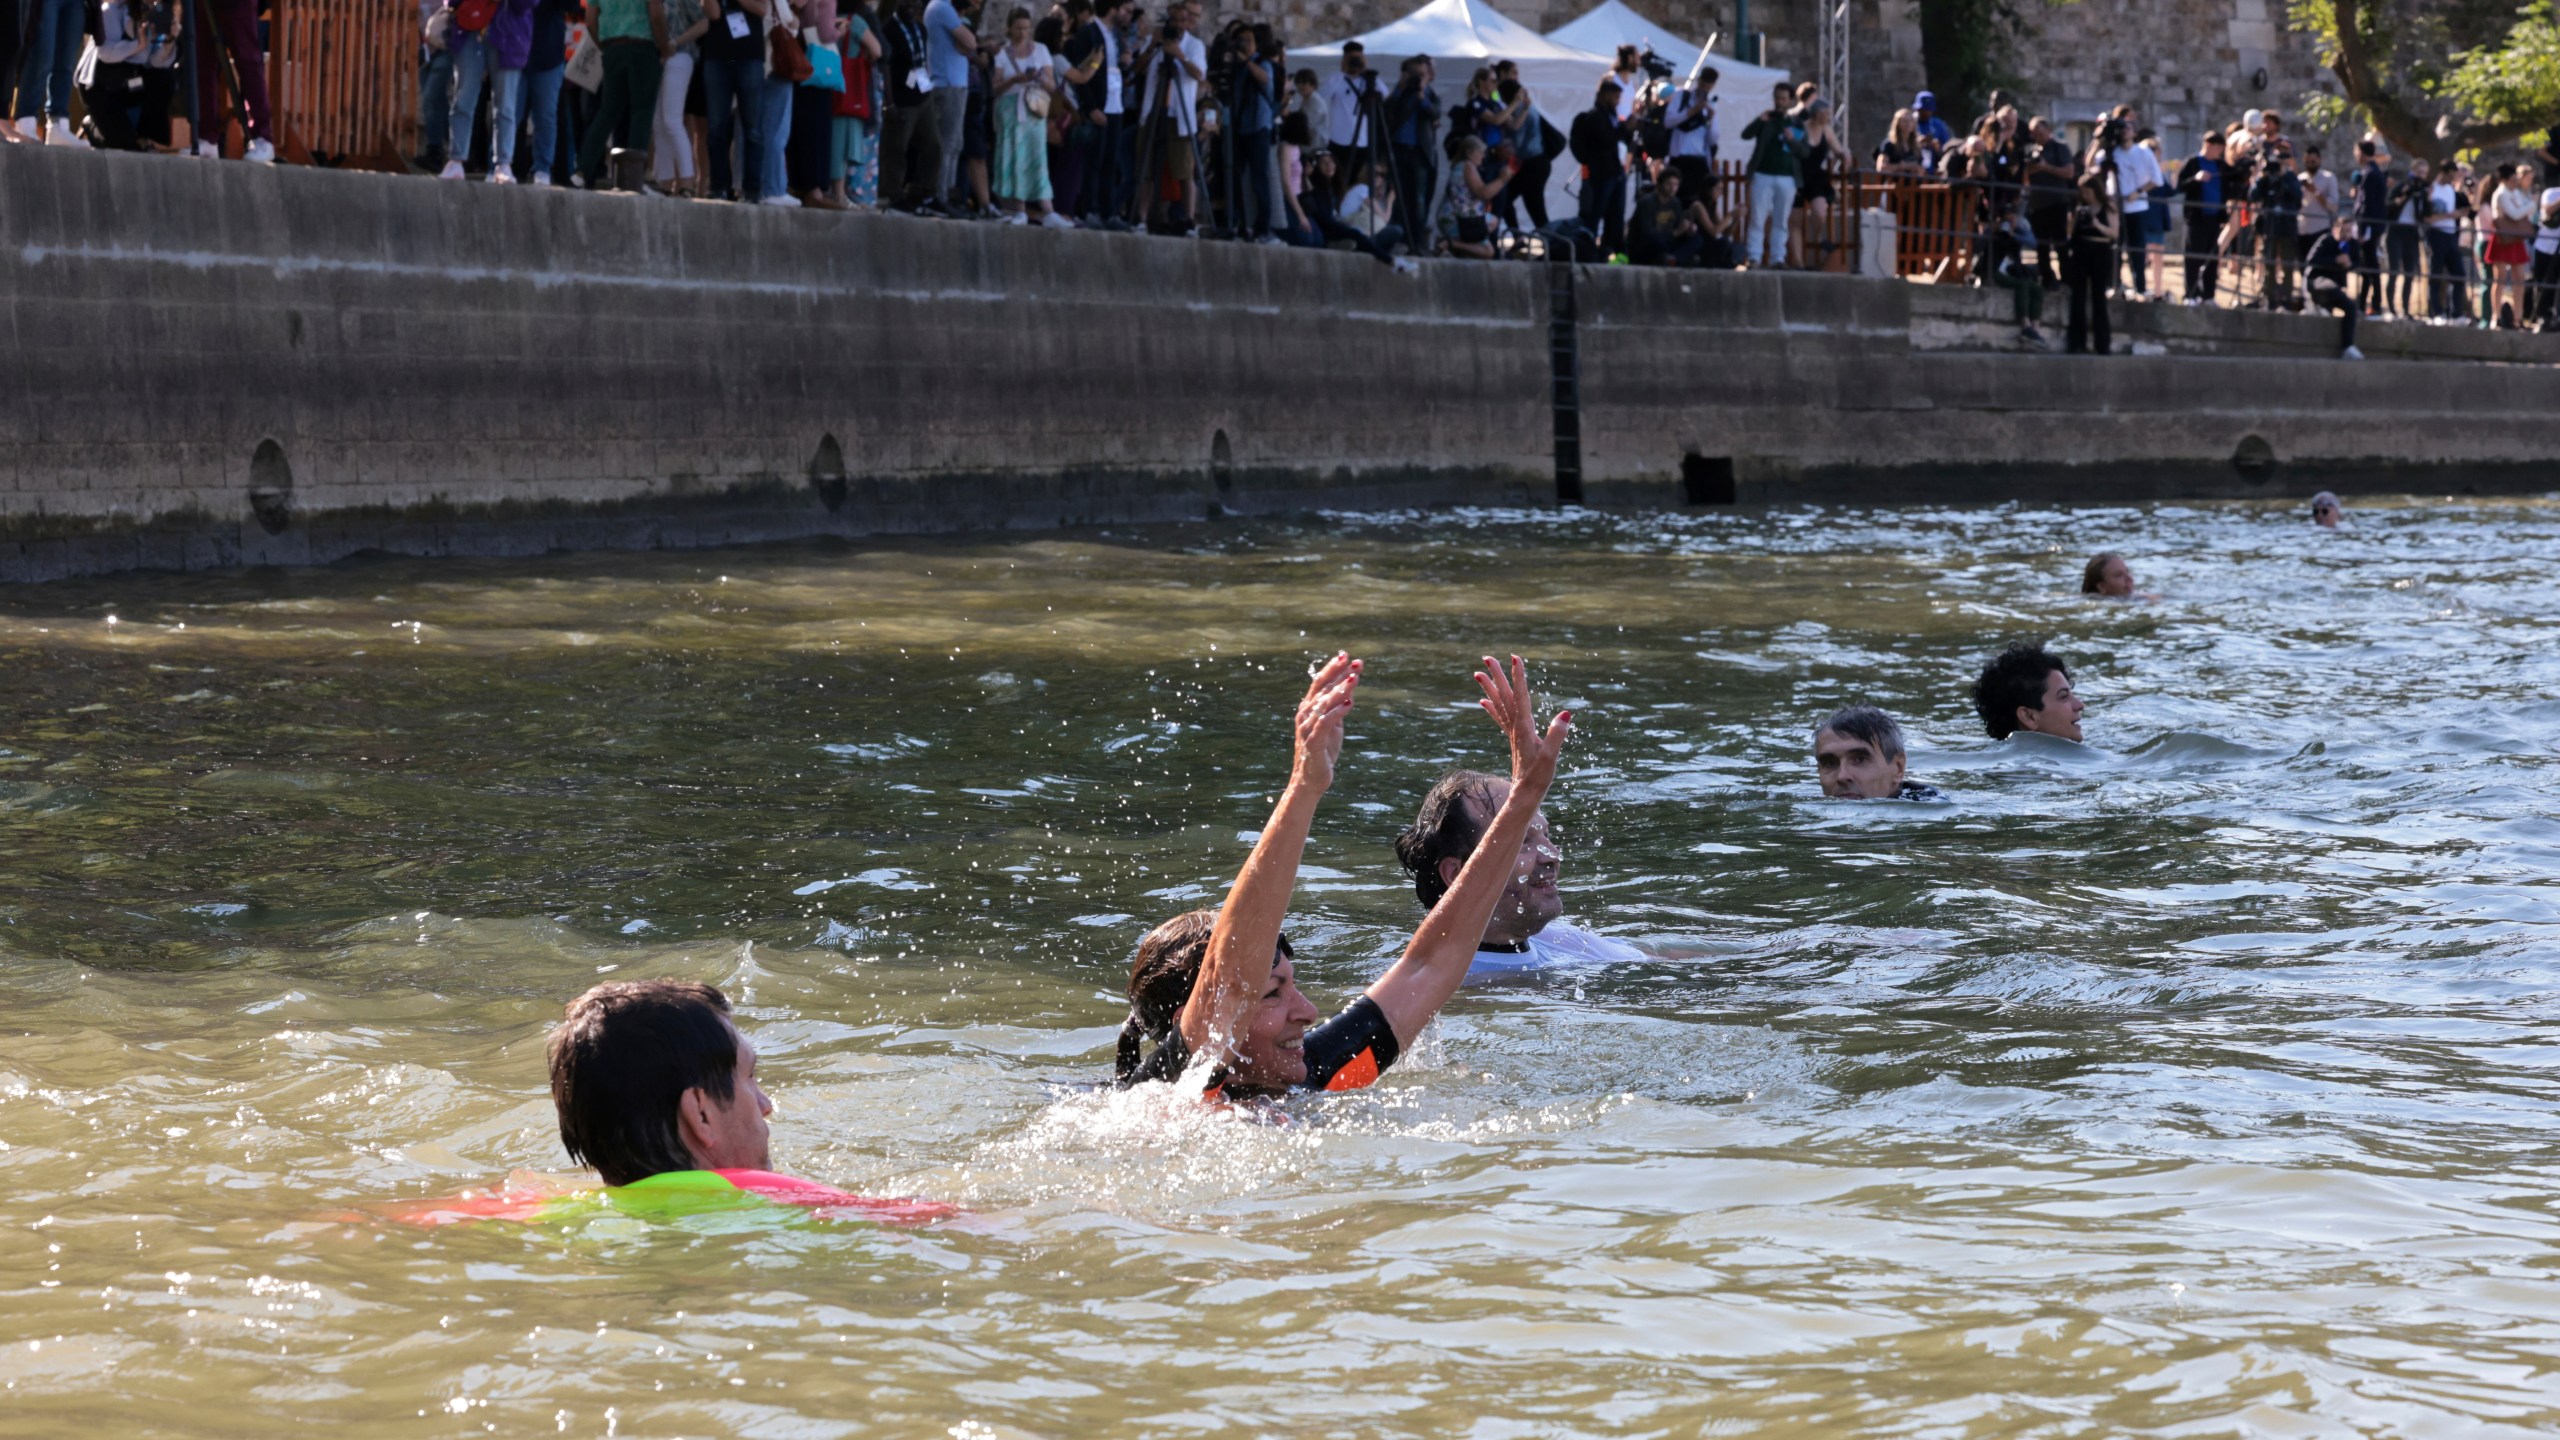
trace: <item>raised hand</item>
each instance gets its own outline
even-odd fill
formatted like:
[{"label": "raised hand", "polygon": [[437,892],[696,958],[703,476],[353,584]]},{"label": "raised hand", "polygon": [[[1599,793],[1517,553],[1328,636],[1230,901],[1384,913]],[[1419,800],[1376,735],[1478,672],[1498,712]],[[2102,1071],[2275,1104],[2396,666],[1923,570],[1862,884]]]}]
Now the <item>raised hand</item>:
[{"label": "raised hand", "polygon": [[1493,657],[1483,657],[1483,667],[1473,677],[1485,694],[1479,705],[1502,728],[1511,747],[1513,790],[1542,797],[1554,779],[1564,741],[1571,728],[1571,713],[1561,711],[1541,730],[1535,717],[1535,700],[1520,656],[1512,655],[1507,672]]},{"label": "raised hand", "polygon": [[1294,722],[1295,752],[1293,783],[1312,785],[1319,790],[1329,788],[1342,745],[1344,728],[1362,674],[1363,662],[1341,651],[1314,671],[1307,693],[1298,706]]}]

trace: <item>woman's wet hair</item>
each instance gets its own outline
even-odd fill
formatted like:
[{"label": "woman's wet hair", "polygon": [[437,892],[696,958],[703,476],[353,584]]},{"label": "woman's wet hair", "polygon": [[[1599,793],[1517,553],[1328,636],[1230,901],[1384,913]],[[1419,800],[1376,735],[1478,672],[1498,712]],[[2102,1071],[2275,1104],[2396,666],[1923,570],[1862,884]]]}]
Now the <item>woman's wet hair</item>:
[{"label": "woman's wet hair", "polygon": [[2104,551],[2096,554],[2085,564],[2082,580],[2082,595],[2092,595],[2102,593],[2107,562],[2111,560],[2122,562],[2124,558],[2120,552]]},{"label": "woman's wet hair", "polygon": [[[1133,960],[1128,989],[1130,1009],[1117,1039],[1116,1083],[1123,1087],[1149,1080],[1171,1080],[1179,1077],[1191,1057],[1178,1020],[1197,984],[1218,913],[1205,909],[1184,913],[1158,925],[1141,940]],[[1276,943],[1279,956],[1294,958],[1285,934]]]},{"label": "woman's wet hair", "polygon": [[726,998],[719,989],[699,983],[655,980],[600,983],[569,1003],[563,1024],[551,1034],[547,1048],[552,1094],[565,1148],[571,1160],[592,1164],[608,1186],[629,1184],[656,1174],[698,1168],[678,1129],[678,1110],[685,1091],[699,1089],[724,1105],[733,1097],[738,1048]]},{"label": "woman's wet hair", "polygon": [[1815,732],[1817,740],[1824,733],[1836,734],[1862,742],[1884,759],[1903,759],[1906,754],[1904,738],[1897,722],[1879,708],[1865,705],[1854,705],[1839,710],[1818,725]]},{"label": "woman's wet hair", "polygon": [[1991,739],[2002,740],[2017,731],[2017,708],[2042,709],[2048,675],[2060,671],[2069,680],[2068,666],[2043,648],[2040,642],[2020,642],[2007,647],[1987,665],[1973,687],[1972,699]]},{"label": "woman's wet hair", "polygon": [[1413,880],[1417,897],[1427,910],[1449,889],[1439,870],[1441,859],[1456,858],[1462,865],[1473,852],[1498,804],[1498,788],[1506,782],[1500,777],[1479,771],[1460,769],[1445,774],[1426,795],[1412,825],[1401,831],[1394,844],[1397,858]]}]

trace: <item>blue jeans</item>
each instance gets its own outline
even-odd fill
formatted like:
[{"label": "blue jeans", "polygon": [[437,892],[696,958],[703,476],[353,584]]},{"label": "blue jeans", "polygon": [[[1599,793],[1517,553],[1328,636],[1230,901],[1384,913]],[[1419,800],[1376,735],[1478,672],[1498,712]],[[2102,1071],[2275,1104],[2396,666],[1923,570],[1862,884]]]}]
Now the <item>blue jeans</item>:
[{"label": "blue jeans", "polygon": [[[765,134],[761,98],[765,78],[763,61],[758,58],[720,59],[704,53],[699,62],[704,82],[707,114],[710,187],[715,194],[743,191],[749,200],[759,198]],[[739,134],[732,126],[743,126],[740,173],[733,184],[731,155],[733,138]]]},{"label": "blue jeans", "polygon": [[791,82],[768,79],[762,81],[761,116],[764,141],[759,172],[761,176],[760,194],[765,197],[789,194],[786,148],[791,129],[795,86]]},{"label": "blue jeans", "polygon": [[[490,71],[491,53],[487,43],[479,38],[458,39],[453,42],[450,53],[454,74],[453,94],[450,107],[448,157],[455,162],[466,161],[470,155],[474,124],[483,85]],[[502,130],[492,127],[493,161],[499,148],[495,138]]]},{"label": "blue jeans", "polygon": [[1749,176],[1749,210],[1745,249],[1746,262],[1756,268],[1764,264],[1782,267],[1786,259],[1791,209],[1798,186],[1798,177],[1755,173]]},{"label": "blue jeans", "polygon": [[[521,72],[532,133],[530,171],[534,174],[548,174],[556,170],[560,100],[566,66],[555,66],[545,70]],[[514,134],[509,131],[509,149],[512,154]]]},{"label": "blue jeans", "polygon": [[450,52],[430,50],[422,48],[420,69],[419,128],[422,146],[432,152],[449,130],[454,66]]},{"label": "blue jeans", "polygon": [[27,0],[31,12],[27,24],[28,43],[21,69],[16,106],[16,118],[33,118],[40,110],[58,122],[68,121],[73,80],[83,46],[85,10],[82,0]]}]

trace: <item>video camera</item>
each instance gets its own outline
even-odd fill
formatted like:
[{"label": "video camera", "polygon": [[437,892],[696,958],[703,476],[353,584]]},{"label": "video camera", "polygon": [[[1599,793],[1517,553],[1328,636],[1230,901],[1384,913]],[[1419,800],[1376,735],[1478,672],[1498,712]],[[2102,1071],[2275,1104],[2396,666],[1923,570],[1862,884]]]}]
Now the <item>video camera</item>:
[{"label": "video camera", "polygon": [[1658,56],[1648,43],[1641,50],[1638,57],[1639,68],[1653,81],[1667,81],[1673,78],[1675,69],[1672,63]]}]

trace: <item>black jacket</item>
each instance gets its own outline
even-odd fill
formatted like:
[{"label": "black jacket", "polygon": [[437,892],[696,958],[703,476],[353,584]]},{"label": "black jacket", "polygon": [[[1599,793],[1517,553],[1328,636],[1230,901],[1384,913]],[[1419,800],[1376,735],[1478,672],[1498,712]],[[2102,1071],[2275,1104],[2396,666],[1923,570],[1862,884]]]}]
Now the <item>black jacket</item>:
[{"label": "black jacket", "polygon": [[1598,177],[1622,172],[1624,167],[1618,148],[1623,135],[1623,128],[1613,110],[1595,108],[1577,115],[1572,123],[1569,141],[1570,152],[1576,162]]}]

